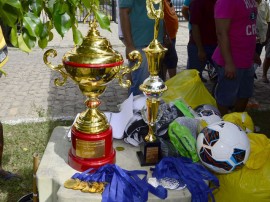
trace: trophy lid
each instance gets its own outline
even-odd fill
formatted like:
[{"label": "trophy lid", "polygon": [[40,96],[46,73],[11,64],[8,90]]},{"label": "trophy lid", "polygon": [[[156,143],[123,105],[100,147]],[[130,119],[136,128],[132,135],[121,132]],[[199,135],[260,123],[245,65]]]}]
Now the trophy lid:
[{"label": "trophy lid", "polygon": [[122,65],[124,61],[122,55],[118,52],[113,49],[110,43],[106,38],[102,37],[97,29],[97,24],[95,20],[88,23],[90,28],[86,37],[85,36],[81,45],[66,53],[63,58],[63,64],[75,67],[92,68],[107,68]]}]

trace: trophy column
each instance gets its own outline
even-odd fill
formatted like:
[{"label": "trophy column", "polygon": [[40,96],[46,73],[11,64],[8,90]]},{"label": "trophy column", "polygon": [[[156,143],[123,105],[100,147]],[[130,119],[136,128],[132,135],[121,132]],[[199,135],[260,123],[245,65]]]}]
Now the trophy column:
[{"label": "trophy column", "polygon": [[[145,121],[149,127],[149,131],[140,146],[140,150],[137,154],[141,166],[153,165],[159,162],[161,158],[161,152],[160,141],[156,137],[156,124],[162,116],[162,112],[159,108],[160,100],[163,92],[167,90],[167,87],[161,78],[159,78],[158,74],[163,64],[163,59],[167,50],[167,49],[163,47],[159,41],[157,40],[160,20],[163,18],[163,0],[155,1],[151,0],[147,0],[146,2],[148,14],[149,18],[155,19],[154,38],[150,44],[143,51],[145,52],[148,63],[148,68],[150,75],[143,83],[140,87],[146,97],[146,108],[142,110],[142,115]],[[159,3],[159,9],[157,10],[154,9],[153,3]]]}]

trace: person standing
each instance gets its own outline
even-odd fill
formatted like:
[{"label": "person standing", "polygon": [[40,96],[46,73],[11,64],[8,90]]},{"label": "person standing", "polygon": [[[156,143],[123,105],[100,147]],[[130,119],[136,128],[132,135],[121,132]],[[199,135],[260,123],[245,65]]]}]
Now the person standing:
[{"label": "person standing", "polygon": [[267,73],[269,69],[270,65],[270,26],[268,26],[267,38],[265,48],[265,57],[263,63],[263,68],[262,81],[265,83],[269,83],[269,79],[267,77]]},{"label": "person standing", "polygon": [[[269,69],[270,65],[270,23],[268,20],[268,27],[266,36],[265,49],[265,57],[263,63],[263,67],[262,82],[267,83],[269,83],[269,79],[267,77],[267,73]],[[267,5],[269,9],[269,2],[266,3]]]},{"label": "person standing", "polygon": [[231,108],[237,112],[241,112],[245,111],[249,98],[252,97],[254,82],[254,72],[253,63],[255,55],[256,39],[256,26],[257,6],[255,0],[217,0],[215,7],[215,20],[218,43],[218,45],[214,53],[212,58],[216,64],[218,73],[218,83],[215,92],[215,96],[218,107],[222,115],[228,114]]},{"label": "person standing", "polygon": [[[124,39],[124,43],[126,47],[126,55],[128,60],[128,54],[134,50],[138,50],[142,56],[142,63],[138,69],[131,73],[132,82],[131,86],[129,90],[129,94],[133,93],[134,97],[136,95],[142,94],[142,91],[140,91],[139,87],[143,82],[149,75],[148,69],[148,65],[145,53],[142,49],[148,46],[154,37],[154,30],[155,20],[151,19],[147,16],[146,1],[144,0],[119,0],[120,17],[121,25],[122,30]],[[159,28],[158,41],[162,42],[163,38],[163,22],[161,19]],[[129,66],[133,66],[134,63],[129,59]]]},{"label": "person standing", "polygon": [[189,9],[190,1],[192,0],[184,0],[184,2],[181,10],[183,17],[184,15],[185,20],[189,21]]},{"label": "person standing", "polygon": [[176,71],[178,60],[178,58],[175,46],[176,44],[176,37],[178,29],[178,17],[175,11],[174,5],[172,4],[171,0],[164,0],[164,36],[163,45],[168,49],[165,55],[163,63],[164,63],[161,77],[165,82],[167,72],[167,70],[170,78],[171,78],[176,75]]},{"label": "person standing", "polygon": [[[4,180],[8,180],[16,178],[18,178],[18,176],[17,175],[3,169],[2,165],[2,161],[4,145],[3,127],[2,123],[0,121],[0,179]],[[1,69],[8,60],[8,51],[6,42],[2,32],[1,25],[0,27],[0,77],[2,76],[3,72]]]},{"label": "person standing", "polygon": [[190,22],[192,29],[190,32],[189,42],[187,47],[188,51],[188,63],[187,69],[194,69],[198,70],[200,77],[203,82],[208,81],[201,75],[205,67],[207,62],[213,63],[212,60],[212,55],[217,45],[217,41],[215,25],[214,12],[214,7],[217,0],[193,0],[190,5],[189,10],[190,16]]},{"label": "person standing", "polygon": [[256,0],[257,4],[257,10],[256,27],[257,35],[256,52],[260,57],[263,48],[265,45],[267,32],[268,28],[268,24],[270,21],[270,15],[269,6],[266,0]]},{"label": "person standing", "polygon": [[254,59],[258,58],[259,59],[258,61],[254,61],[255,64],[253,65],[260,66],[261,64],[261,60],[260,58],[263,48],[266,44],[266,38],[268,27],[268,25],[270,21],[269,5],[268,4],[265,0],[256,0],[257,4],[257,10],[256,27],[257,35],[256,42],[257,40],[256,47],[256,51],[257,57]]},{"label": "person standing", "polygon": [[119,41],[120,39],[123,43],[123,35],[121,27],[121,22],[119,14],[119,0],[117,0],[116,3],[116,13],[118,24],[118,33]]}]

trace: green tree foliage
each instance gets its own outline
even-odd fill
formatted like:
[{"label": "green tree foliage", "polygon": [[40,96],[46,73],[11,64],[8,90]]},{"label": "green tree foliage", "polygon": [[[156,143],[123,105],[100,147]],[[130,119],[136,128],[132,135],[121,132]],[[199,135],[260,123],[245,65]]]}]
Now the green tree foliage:
[{"label": "green tree foliage", "polygon": [[[12,28],[11,33],[10,40],[13,46],[17,47],[26,52],[30,52],[35,47],[37,42],[39,47],[43,49],[47,47],[48,42],[53,39],[53,34],[52,29],[55,29],[60,36],[64,37],[65,33],[71,29],[73,33],[73,40],[75,44],[81,44],[83,36],[78,28],[78,23],[76,15],[86,9],[89,14],[93,14],[100,25],[101,28],[109,30],[110,22],[109,17],[99,11],[99,0],[0,0],[0,18],[4,24]],[[45,22],[40,18],[43,16],[47,16]]]}]

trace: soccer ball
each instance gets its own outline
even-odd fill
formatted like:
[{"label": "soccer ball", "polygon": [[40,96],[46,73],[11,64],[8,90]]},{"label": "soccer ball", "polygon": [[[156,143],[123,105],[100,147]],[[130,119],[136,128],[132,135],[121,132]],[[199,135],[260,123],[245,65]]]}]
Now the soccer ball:
[{"label": "soccer ball", "polygon": [[242,167],[247,160],[249,156],[250,150],[250,143],[248,138],[245,132],[241,128],[234,124],[226,121],[221,121],[210,125],[204,128],[199,134],[197,138],[197,152],[200,159],[203,164],[211,170],[218,173],[229,173],[238,168]]},{"label": "soccer ball", "polygon": [[213,123],[218,122],[222,120],[221,115],[218,109],[213,106],[208,104],[203,104],[205,105],[201,105],[195,108],[195,111],[199,117],[197,118],[203,120],[209,125]]}]

